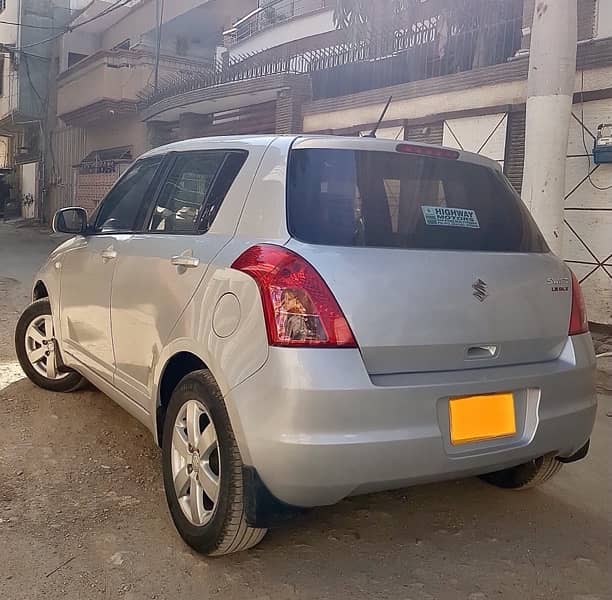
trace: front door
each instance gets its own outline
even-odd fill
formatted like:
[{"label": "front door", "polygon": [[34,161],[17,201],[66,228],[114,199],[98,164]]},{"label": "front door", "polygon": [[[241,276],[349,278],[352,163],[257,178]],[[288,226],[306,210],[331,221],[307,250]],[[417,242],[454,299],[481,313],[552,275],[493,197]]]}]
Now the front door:
[{"label": "front door", "polygon": [[57,267],[61,269],[60,324],[64,357],[67,364],[71,364],[72,358],[84,364],[109,381],[112,379],[114,364],[110,326],[110,296],[112,279],[115,266],[114,255],[115,237],[106,235],[79,238],[75,243],[72,249],[62,256],[60,263]]},{"label": "front door", "polygon": [[130,238],[143,209],[144,201],[162,159],[157,157],[137,162],[118,182],[101,204],[92,218],[91,232],[77,239],[72,249],[63,256],[58,266],[61,270],[60,324],[63,350],[66,355],[65,359],[68,365],[75,359],[107,380],[112,382],[115,365],[112,338],[110,313],[111,287],[116,266],[119,246]]},{"label": "front door", "polygon": [[119,243],[117,266],[113,283],[111,310],[113,341],[116,363],[115,383],[118,388],[144,406],[152,394],[152,375],[159,355],[168,342],[173,329],[203,278],[210,263],[232,236],[225,234],[216,234],[208,231],[225,196],[245,161],[246,153],[220,150],[182,152],[172,156],[167,178],[161,184],[159,193],[148,212],[142,231]]}]

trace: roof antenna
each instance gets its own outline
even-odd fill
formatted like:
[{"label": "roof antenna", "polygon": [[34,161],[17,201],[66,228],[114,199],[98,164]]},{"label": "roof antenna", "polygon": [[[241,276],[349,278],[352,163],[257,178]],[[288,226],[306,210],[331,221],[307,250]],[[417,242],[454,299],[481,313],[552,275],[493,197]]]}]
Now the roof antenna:
[{"label": "roof antenna", "polygon": [[384,108],[380,117],[373,130],[369,133],[362,136],[368,138],[376,138],[376,134],[387,112],[392,101],[393,96],[390,96]]}]

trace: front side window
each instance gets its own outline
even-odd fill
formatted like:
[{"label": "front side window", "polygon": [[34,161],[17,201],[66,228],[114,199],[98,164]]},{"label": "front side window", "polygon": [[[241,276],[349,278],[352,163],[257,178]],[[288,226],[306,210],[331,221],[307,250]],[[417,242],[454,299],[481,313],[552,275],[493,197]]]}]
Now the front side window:
[{"label": "front side window", "polygon": [[134,230],[137,225],[137,220],[159,167],[163,159],[162,155],[140,160],[134,164],[109,193],[96,212],[94,222],[94,232],[98,233],[111,232],[129,232]]},{"label": "front side window", "polygon": [[201,232],[208,230],[226,194],[243,164],[247,153],[239,152],[213,151],[196,151],[183,153],[177,156],[159,195],[148,225],[148,230],[153,231],[173,233],[191,233],[197,230]]}]

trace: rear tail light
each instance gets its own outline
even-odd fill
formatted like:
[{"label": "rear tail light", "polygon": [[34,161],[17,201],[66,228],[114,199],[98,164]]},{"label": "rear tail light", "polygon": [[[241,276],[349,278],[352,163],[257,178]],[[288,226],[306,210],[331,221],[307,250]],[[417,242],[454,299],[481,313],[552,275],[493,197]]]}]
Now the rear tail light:
[{"label": "rear tail light", "polygon": [[403,143],[396,146],[396,152],[405,153],[437,158],[444,158],[454,160],[458,159],[460,155],[458,151],[440,147],[432,147],[416,145],[416,144]]},{"label": "rear tail light", "polygon": [[589,332],[587,313],[583,294],[579,282],[572,271],[572,304],[569,329],[569,335],[577,335]]},{"label": "rear tail light", "polygon": [[274,346],[342,348],[353,348],[357,346],[352,332],[335,298],[318,272],[304,259],[288,249],[273,245],[257,245],[247,250],[233,263],[232,267],[251,276],[258,284],[262,299],[267,331],[270,344]]}]

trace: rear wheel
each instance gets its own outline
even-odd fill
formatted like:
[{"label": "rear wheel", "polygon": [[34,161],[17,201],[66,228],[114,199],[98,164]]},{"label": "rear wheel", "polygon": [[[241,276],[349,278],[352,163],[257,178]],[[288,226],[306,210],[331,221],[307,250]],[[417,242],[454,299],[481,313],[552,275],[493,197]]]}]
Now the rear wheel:
[{"label": "rear wheel", "polygon": [[172,518],[180,534],[189,545],[199,552],[217,556],[245,550],[259,544],[268,530],[247,526],[244,504],[243,466],[222,396],[211,374],[204,369],[186,376],[173,393],[165,419],[162,454],[165,491]]},{"label": "rear wheel", "polygon": [[482,479],[493,485],[501,488],[519,490],[532,488],[540,485],[547,481],[560,471],[562,463],[558,461],[554,455],[547,455],[526,463],[504,470],[488,474],[482,476]]},{"label": "rear wheel", "polygon": [[15,335],[15,341],[16,353],[20,364],[27,377],[35,384],[41,388],[56,392],[71,392],[82,386],[85,381],[81,375],[73,371],[59,370],[59,363],[58,348],[54,330],[50,304],[48,299],[42,299],[33,303],[24,311],[17,324]]}]

